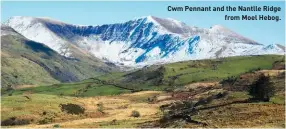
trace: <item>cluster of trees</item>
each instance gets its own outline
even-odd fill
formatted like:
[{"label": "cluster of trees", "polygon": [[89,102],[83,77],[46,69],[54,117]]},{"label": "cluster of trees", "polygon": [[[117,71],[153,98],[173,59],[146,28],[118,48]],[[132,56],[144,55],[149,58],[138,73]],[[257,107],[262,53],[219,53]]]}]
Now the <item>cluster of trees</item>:
[{"label": "cluster of trees", "polygon": [[275,89],[274,84],[270,81],[270,77],[268,76],[263,75],[265,74],[261,74],[255,83],[252,84],[249,89],[249,95],[253,96],[252,97],[251,99],[253,100],[262,101],[269,101],[271,96],[272,97],[275,93]]}]

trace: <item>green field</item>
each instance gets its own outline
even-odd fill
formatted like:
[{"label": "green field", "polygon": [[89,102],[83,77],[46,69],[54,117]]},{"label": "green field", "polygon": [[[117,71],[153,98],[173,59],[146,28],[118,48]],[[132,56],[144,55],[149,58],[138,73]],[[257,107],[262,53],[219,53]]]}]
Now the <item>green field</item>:
[{"label": "green field", "polygon": [[103,85],[94,83],[86,82],[81,82],[79,83],[74,83],[60,84],[56,84],[49,86],[41,86],[37,87],[25,88],[17,90],[13,90],[5,92],[6,93],[2,96],[15,95],[20,95],[26,93],[49,94],[51,95],[68,96],[85,97],[94,96],[113,95],[117,95],[123,93],[128,93],[131,91],[129,90],[128,90],[116,87],[112,85]]}]

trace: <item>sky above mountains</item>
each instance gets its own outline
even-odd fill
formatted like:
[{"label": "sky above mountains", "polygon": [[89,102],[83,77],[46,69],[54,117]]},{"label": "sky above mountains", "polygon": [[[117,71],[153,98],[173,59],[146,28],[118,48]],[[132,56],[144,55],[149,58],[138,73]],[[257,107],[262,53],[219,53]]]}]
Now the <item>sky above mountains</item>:
[{"label": "sky above mountains", "polygon": [[[285,39],[285,11],[284,2],[246,2],[248,1],[240,2],[230,2],[226,1],[216,2],[196,2],[192,1],[176,2],[114,2],[110,1],[106,2],[94,2],[90,1],[88,2],[2,2],[2,9],[1,22],[4,22],[12,16],[25,16],[44,17],[48,17],[72,24],[85,25],[97,25],[117,23],[124,22],[138,17],[151,15],[163,18],[172,18],[186,23],[186,24],[204,28],[208,28],[216,24],[222,25],[244,36],[266,45],[269,44],[276,43],[284,45]],[[267,6],[272,6],[281,7],[282,11],[277,13],[271,12],[194,12],[171,12],[167,10],[167,6],[235,6],[233,7],[242,6]],[[272,21],[226,21],[223,16],[228,15],[269,15],[280,16],[281,20],[280,22]]]}]

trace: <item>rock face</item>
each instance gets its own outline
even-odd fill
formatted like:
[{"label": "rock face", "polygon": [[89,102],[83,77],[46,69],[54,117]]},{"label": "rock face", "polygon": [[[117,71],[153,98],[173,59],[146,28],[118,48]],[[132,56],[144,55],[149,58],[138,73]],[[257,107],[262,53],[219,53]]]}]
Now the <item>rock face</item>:
[{"label": "rock face", "polygon": [[72,46],[81,51],[92,55],[103,60],[114,63],[118,65],[133,66],[143,66],[158,63],[166,63],[187,60],[205,59],[222,57],[250,55],[273,54],[285,54],[285,47],[280,45],[273,44],[268,46],[265,46],[254,41],[246,38],[220,25],[215,25],[208,29],[189,26],[182,22],[172,19],[166,19],[150,16],[140,18],[128,21],[124,23],[108,24],[97,26],[81,26],[69,24],[46,18],[38,18],[17,16],[9,19],[5,24],[11,27],[24,36],[32,40],[43,43],[56,51],[62,55],[69,57],[72,57],[74,53],[71,49]]}]

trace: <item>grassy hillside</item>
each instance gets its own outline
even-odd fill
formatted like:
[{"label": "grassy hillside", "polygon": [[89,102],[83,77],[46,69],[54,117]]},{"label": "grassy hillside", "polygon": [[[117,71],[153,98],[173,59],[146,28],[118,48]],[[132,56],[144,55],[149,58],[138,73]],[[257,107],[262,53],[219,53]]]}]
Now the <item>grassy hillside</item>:
[{"label": "grassy hillside", "polygon": [[136,71],[125,73],[114,73],[97,77],[95,78],[119,85],[125,87],[136,89],[161,89],[173,87],[179,87],[191,83],[203,81],[219,81],[228,77],[241,75],[240,74],[261,69],[270,69],[273,67],[273,63],[278,62],[285,62],[285,56],[271,55],[264,55],[260,56],[256,56],[234,57],[230,57],[219,59],[205,60],[187,61],[181,62],[162,65],[145,67]]},{"label": "grassy hillside", "polygon": [[78,81],[92,77],[102,75],[111,71],[116,70],[116,68],[103,63],[96,59],[91,57],[85,56],[72,58],[68,58],[61,56],[51,49],[44,45],[33,41],[28,40],[20,35],[9,35],[1,37],[1,63],[2,71],[1,75],[2,79],[1,86],[6,87],[11,86],[16,87],[19,85],[45,85],[57,83],[62,82],[69,82]]},{"label": "grassy hillside", "polygon": [[140,69],[135,71],[125,72],[117,72],[84,80],[80,82],[75,83],[71,83],[53,84],[55,85],[26,88],[2,92],[3,95],[14,94],[21,94],[25,92],[59,95],[80,96],[114,95],[122,93],[126,93],[135,91],[148,90],[160,90],[173,89],[185,86],[185,85],[190,83],[201,82],[220,81],[229,77],[236,76],[237,78],[240,74],[245,73],[252,72],[259,69],[271,69],[274,62],[284,61],[284,56],[270,55],[266,55],[262,56],[233,57],[221,59],[207,60],[191,61],[181,62],[157,66],[151,66]]},{"label": "grassy hillside", "polygon": [[191,123],[187,123],[182,127],[191,128],[201,127],[212,128],[243,128],[241,127],[248,128],[284,128],[285,126],[285,82],[285,73],[281,73],[283,74],[272,78],[271,80],[274,84],[276,90],[275,95],[271,98],[269,102],[242,102],[251,97],[248,94],[247,90],[239,91],[228,91],[228,95],[226,97],[219,99],[215,99],[208,104],[204,105],[198,109],[197,114],[193,115],[192,118],[195,122],[196,121],[202,124]]}]

